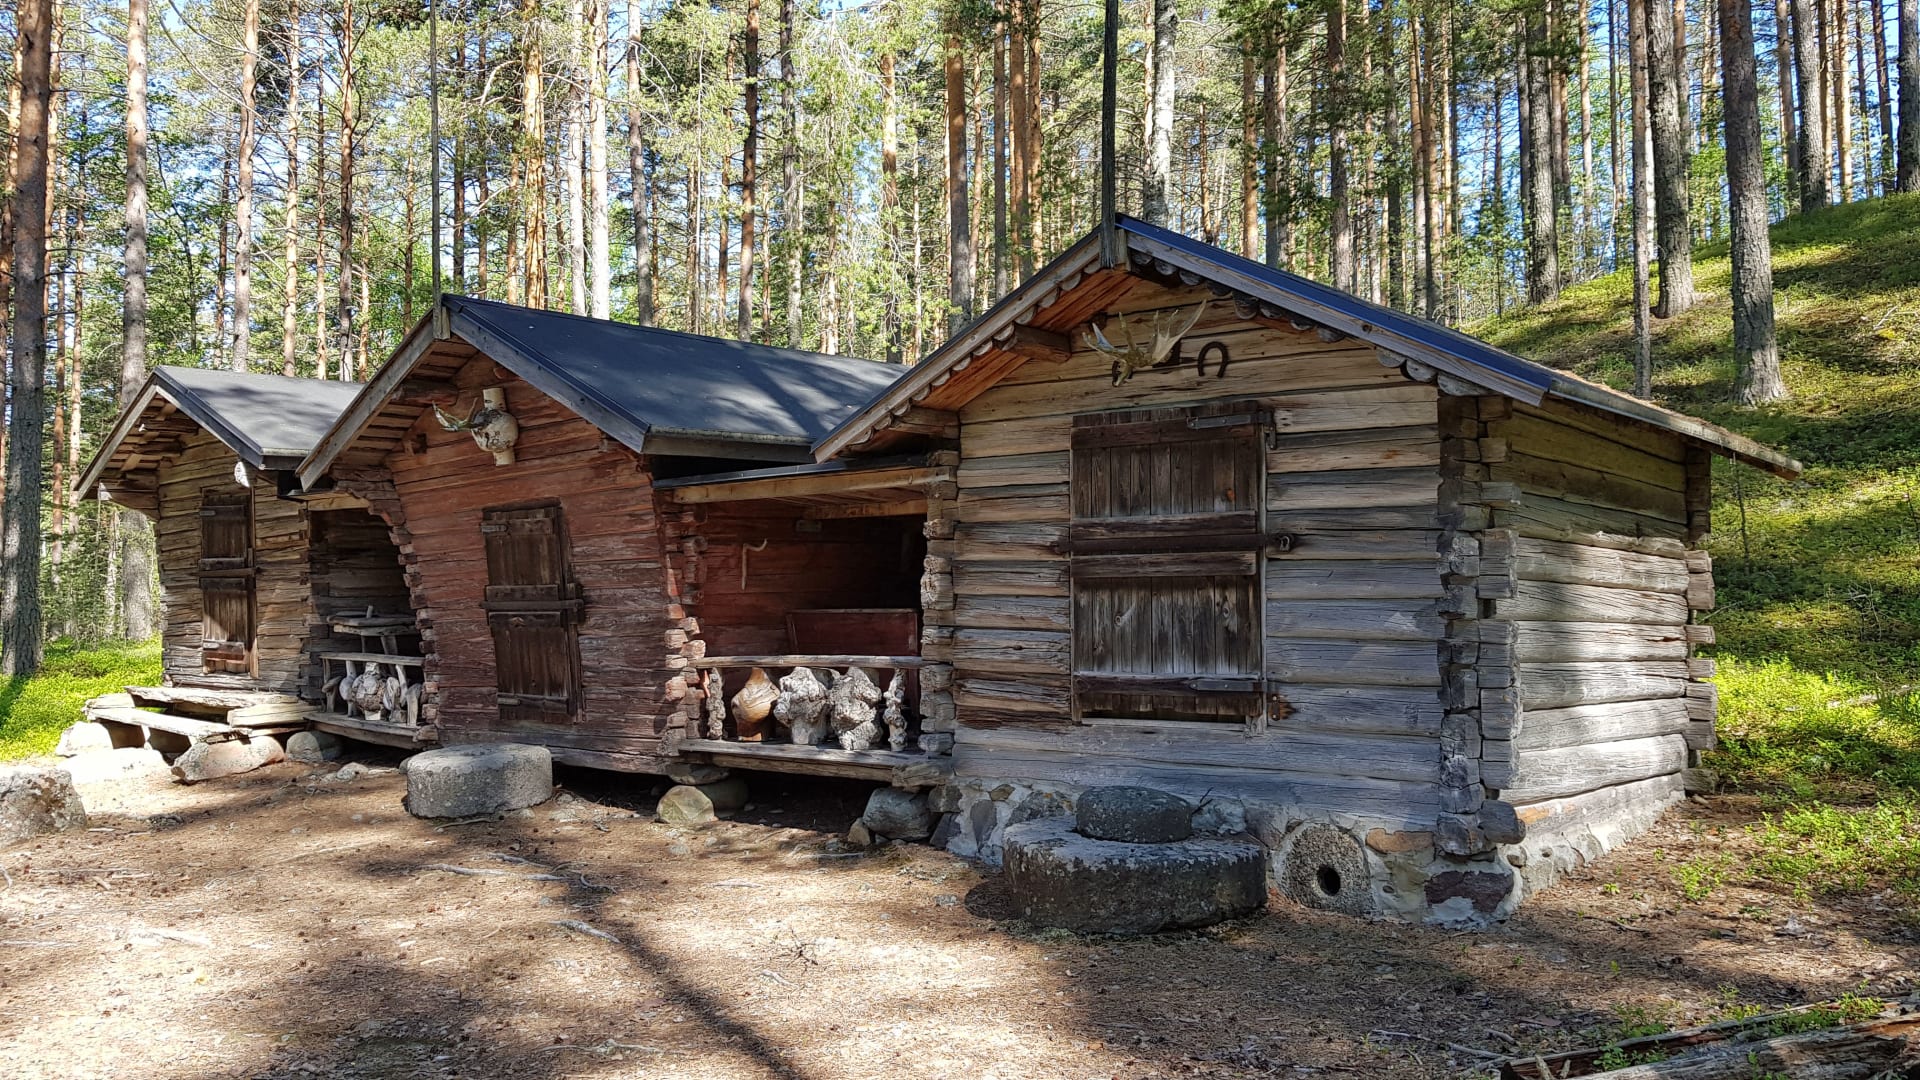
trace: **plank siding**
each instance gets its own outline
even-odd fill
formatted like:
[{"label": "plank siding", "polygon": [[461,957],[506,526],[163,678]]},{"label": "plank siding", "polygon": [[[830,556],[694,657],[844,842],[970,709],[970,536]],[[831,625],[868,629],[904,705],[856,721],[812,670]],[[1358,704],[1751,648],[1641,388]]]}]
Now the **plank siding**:
[{"label": "plank siding", "polygon": [[[408,568],[423,632],[428,708],[445,742],[524,741],[547,744],[561,761],[639,771],[658,769],[675,713],[665,688],[677,673],[666,666],[669,595],[649,474],[635,455],[565,408],[480,356],[466,363],[452,378],[458,400],[447,411],[464,416],[485,387],[502,386],[521,430],[514,464],[500,467],[463,432],[447,432],[424,410],[385,459],[417,560]],[[481,521],[485,509],[558,502],[570,543],[569,565],[583,601],[578,630],[582,693],[570,722],[504,721],[499,708],[493,638],[483,606],[488,573]]]},{"label": "plank siding", "polygon": [[[1138,782],[1196,794],[1214,791],[1429,829],[1438,810],[1440,700],[1436,603],[1443,593],[1437,545],[1440,444],[1436,392],[1382,366],[1373,348],[1238,318],[1229,304],[1214,302],[1182,345],[1189,358],[1210,341],[1226,344],[1232,357],[1224,376],[1197,376],[1193,366],[1138,372],[1116,389],[1109,358],[1093,351],[1076,331],[1073,356],[1062,364],[1027,363],[960,409],[962,454],[956,499],[954,676],[957,711],[956,770],[960,776],[1004,776],[1068,783]],[[1076,414],[1247,403],[1270,423],[1261,500],[1267,531],[1288,533],[1291,545],[1273,549],[1260,568],[1266,677],[1277,681],[1266,731],[1203,722],[1114,720],[1075,724],[1072,718],[1069,454]],[[1163,290],[1142,288],[1141,301],[1167,302]]]},{"label": "plank siding", "polygon": [[178,452],[163,460],[157,470],[155,531],[163,609],[162,642],[165,677],[177,684],[286,693],[300,693],[306,674],[309,625],[308,538],[306,511],[299,503],[278,498],[275,473],[257,473],[251,477],[255,645],[251,672],[209,673],[202,653],[204,613],[200,575],[202,532],[200,511],[204,491],[229,495],[242,490],[234,478],[238,457],[216,438],[202,431],[185,436]]}]

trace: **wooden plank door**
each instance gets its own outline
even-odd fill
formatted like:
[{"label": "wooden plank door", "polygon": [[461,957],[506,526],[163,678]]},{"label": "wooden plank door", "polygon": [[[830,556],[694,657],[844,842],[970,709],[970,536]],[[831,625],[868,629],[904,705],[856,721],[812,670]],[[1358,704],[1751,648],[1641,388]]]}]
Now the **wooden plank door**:
[{"label": "wooden plank door", "polygon": [[256,655],[256,604],[251,491],[203,490],[199,514],[201,547],[198,568],[202,607],[202,670],[209,673],[253,675]]},{"label": "wooden plank door", "polygon": [[564,525],[558,505],[484,510],[481,527],[489,570],[484,603],[495,648],[497,701],[502,721],[549,725],[569,723],[578,712],[581,686],[577,630],[581,605],[578,587],[571,579]]},{"label": "wooden plank door", "polygon": [[1072,434],[1071,518],[1072,648],[1076,717],[1239,723],[1256,728],[1264,723],[1264,656],[1260,596],[1263,532],[1265,411],[1252,404],[1229,404],[1076,416]]}]

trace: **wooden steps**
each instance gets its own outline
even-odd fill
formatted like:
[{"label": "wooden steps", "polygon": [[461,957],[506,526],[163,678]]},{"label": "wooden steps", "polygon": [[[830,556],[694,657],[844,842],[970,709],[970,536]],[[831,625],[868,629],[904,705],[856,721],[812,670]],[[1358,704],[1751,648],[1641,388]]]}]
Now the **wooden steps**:
[{"label": "wooden steps", "polygon": [[432,726],[419,726],[399,722],[371,720],[360,716],[349,716],[339,713],[315,710],[309,705],[302,721],[316,729],[354,739],[407,749],[436,745],[438,741],[437,731]]}]

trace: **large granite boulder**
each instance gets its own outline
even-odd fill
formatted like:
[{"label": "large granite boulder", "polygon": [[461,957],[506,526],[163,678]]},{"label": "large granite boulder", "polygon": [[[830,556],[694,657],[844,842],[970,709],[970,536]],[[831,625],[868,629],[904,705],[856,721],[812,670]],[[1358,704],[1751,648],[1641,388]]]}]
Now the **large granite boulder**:
[{"label": "large granite boulder", "polygon": [[746,805],[748,790],[744,779],[735,776],[704,784],[682,784],[669,789],[657,804],[656,813],[662,822],[675,825],[703,824],[715,821],[719,813],[736,810]]},{"label": "large granite boulder", "polygon": [[536,805],[552,796],[552,756],[545,746],[502,743],[454,746],[422,752],[407,760],[405,808],[414,816],[426,818],[461,818],[503,813]]},{"label": "large granite boulder", "polygon": [[934,824],[925,794],[890,787],[873,790],[860,821],[873,835],[890,839],[925,839],[932,834]]},{"label": "large granite boulder", "polygon": [[115,744],[111,734],[105,726],[96,722],[80,721],[68,726],[62,733],[54,752],[61,757],[73,757],[87,752],[112,750]]},{"label": "large granite boulder", "polygon": [[1139,934],[1207,925],[1261,911],[1267,899],[1267,852],[1261,845],[1245,840],[1207,837],[1160,843],[1131,843],[1094,839],[1075,832],[1073,822],[1063,817],[1046,817],[1006,827],[1003,840],[1004,867],[1020,916],[1035,924],[1087,933]]},{"label": "large granite boulder", "polygon": [[0,843],[8,843],[50,833],[87,828],[88,822],[82,802],[66,770],[24,766],[0,766]]},{"label": "large granite boulder", "polygon": [[68,759],[62,765],[76,785],[111,783],[154,774],[165,774],[169,766],[159,751],[143,746],[130,746],[84,753]]},{"label": "large granite boulder", "polygon": [[196,740],[173,761],[172,774],[179,783],[190,784],[247,772],[286,760],[284,751],[277,739],[267,735],[257,735],[251,738],[224,739],[220,741]]},{"label": "large granite boulder", "polygon": [[286,744],[286,755],[294,761],[306,764],[323,764],[340,758],[344,752],[344,744],[340,738],[330,733],[316,730],[307,730],[294,733],[288,737]]}]

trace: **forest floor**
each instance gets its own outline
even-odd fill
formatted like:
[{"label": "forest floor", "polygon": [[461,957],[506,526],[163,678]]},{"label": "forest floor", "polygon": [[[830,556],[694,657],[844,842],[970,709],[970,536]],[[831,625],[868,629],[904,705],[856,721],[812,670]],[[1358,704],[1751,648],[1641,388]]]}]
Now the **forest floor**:
[{"label": "forest floor", "polygon": [[1502,929],[1470,933],[1363,921],[1302,910],[1276,895],[1265,915],[1207,930],[1129,941],[1033,931],[1009,919],[998,877],[922,844],[856,852],[838,838],[865,802],[862,784],[759,776],[749,810],[709,827],[670,827],[651,821],[651,780],[563,770],[563,795],[508,820],[444,827],[405,815],[392,753],[368,751],[374,773],[342,781],[336,767],[279,766],[186,789],[161,776],[85,788],[95,827],[0,850],[0,1074],[18,1078],[481,1077],[1247,1077],[1325,1075],[1420,1078],[1482,1075],[1491,1055],[1568,1048],[1840,995],[1905,996],[1920,983],[1920,927],[1911,904],[1889,891],[1838,896],[1685,869],[1753,858],[1764,841],[1750,796],[1689,802],[1636,842],[1539,896]]}]

